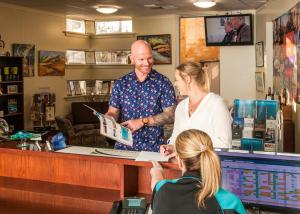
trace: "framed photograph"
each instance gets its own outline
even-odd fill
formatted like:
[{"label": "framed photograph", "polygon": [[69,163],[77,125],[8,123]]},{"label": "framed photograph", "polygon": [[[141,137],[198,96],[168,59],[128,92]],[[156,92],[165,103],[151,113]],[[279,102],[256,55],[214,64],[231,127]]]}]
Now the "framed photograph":
[{"label": "framed photograph", "polygon": [[80,81],[73,81],[74,88],[75,94],[76,95],[82,95],[82,93],[80,85]]},{"label": "framed photograph", "polygon": [[85,20],[85,34],[95,34],[95,21],[87,20]]},{"label": "framed photograph", "polygon": [[172,64],[172,60],[171,41],[171,34],[163,34],[159,35],[145,35],[137,36],[137,39],[140,40],[144,40],[148,42],[151,46],[153,52],[154,64]]},{"label": "framed photograph", "polygon": [[255,72],[256,87],[256,91],[260,92],[264,92],[265,90],[265,83],[264,76],[264,72]]},{"label": "framed photograph", "polygon": [[263,41],[259,41],[261,42],[257,42],[255,45],[255,51],[256,63],[256,67],[264,67],[264,54]]},{"label": "framed photograph", "polygon": [[88,64],[95,64],[96,63],[95,58],[95,52],[93,51],[85,51],[85,63]]},{"label": "framed photograph", "polygon": [[18,93],[18,85],[8,85],[7,88],[7,93],[10,94]]}]

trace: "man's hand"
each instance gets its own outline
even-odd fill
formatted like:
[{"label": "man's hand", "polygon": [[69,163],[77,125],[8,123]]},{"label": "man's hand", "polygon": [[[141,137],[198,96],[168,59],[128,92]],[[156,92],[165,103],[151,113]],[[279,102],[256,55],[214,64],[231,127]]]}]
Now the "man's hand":
[{"label": "man's hand", "polygon": [[138,130],[144,126],[144,122],[143,124],[142,119],[132,119],[134,120],[129,120],[122,123],[120,124],[124,126],[125,126],[131,130],[133,132],[137,131]]},{"label": "man's hand", "polygon": [[164,155],[169,157],[170,159],[176,156],[174,145],[170,144],[166,144],[168,145],[161,145],[160,148],[160,153]]}]

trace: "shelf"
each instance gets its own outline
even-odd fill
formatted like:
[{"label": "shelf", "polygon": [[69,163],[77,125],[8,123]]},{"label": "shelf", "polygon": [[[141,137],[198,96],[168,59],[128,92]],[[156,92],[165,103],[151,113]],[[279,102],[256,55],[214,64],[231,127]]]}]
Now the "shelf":
[{"label": "shelf", "polygon": [[102,97],[106,98],[105,97],[109,98],[111,95],[112,94],[98,94],[94,95],[81,95],[69,96],[65,96],[64,99],[67,100],[79,99],[84,98],[92,99],[96,97]]},{"label": "shelf", "polygon": [[0,81],[0,84],[10,84],[23,83],[23,81]]},{"label": "shelf", "polygon": [[4,114],[3,118],[4,117],[9,117],[23,115],[23,113],[19,112],[15,112],[17,113],[12,113]]},{"label": "shelf", "polygon": [[67,36],[71,37],[88,38],[96,39],[113,38],[132,38],[136,36],[138,34],[134,33],[113,33],[97,34],[85,34],[73,32],[65,31],[62,32]]},{"label": "shelf", "polygon": [[1,94],[0,97],[2,97],[5,96],[3,97],[8,96],[20,96],[24,94],[22,93],[11,93],[9,94],[5,93],[7,94]]},{"label": "shelf", "polygon": [[134,66],[131,64],[66,64],[66,68],[74,68],[78,69],[83,68],[104,68],[102,69],[106,68],[108,69],[119,68],[131,68]]}]

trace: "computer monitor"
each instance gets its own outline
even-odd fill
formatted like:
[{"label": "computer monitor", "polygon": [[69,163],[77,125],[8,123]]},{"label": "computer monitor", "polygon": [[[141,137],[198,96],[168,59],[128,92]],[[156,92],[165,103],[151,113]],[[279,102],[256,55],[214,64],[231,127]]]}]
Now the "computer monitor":
[{"label": "computer monitor", "polygon": [[229,152],[219,152],[222,170],[222,187],[236,194],[242,201],[246,207],[254,207],[262,210],[279,211],[286,213],[300,213],[300,155],[274,155],[260,154],[263,152],[256,154]]}]

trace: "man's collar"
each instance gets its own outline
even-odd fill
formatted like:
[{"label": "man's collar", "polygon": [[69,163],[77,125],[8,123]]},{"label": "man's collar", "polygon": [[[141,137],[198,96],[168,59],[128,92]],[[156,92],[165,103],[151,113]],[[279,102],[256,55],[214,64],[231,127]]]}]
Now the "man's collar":
[{"label": "man's collar", "polygon": [[152,68],[149,74],[147,74],[147,76],[143,82],[140,82],[136,74],[135,70],[132,72],[134,77],[137,82],[142,83],[143,83],[150,79],[153,79],[154,75],[156,71],[153,69]]}]

